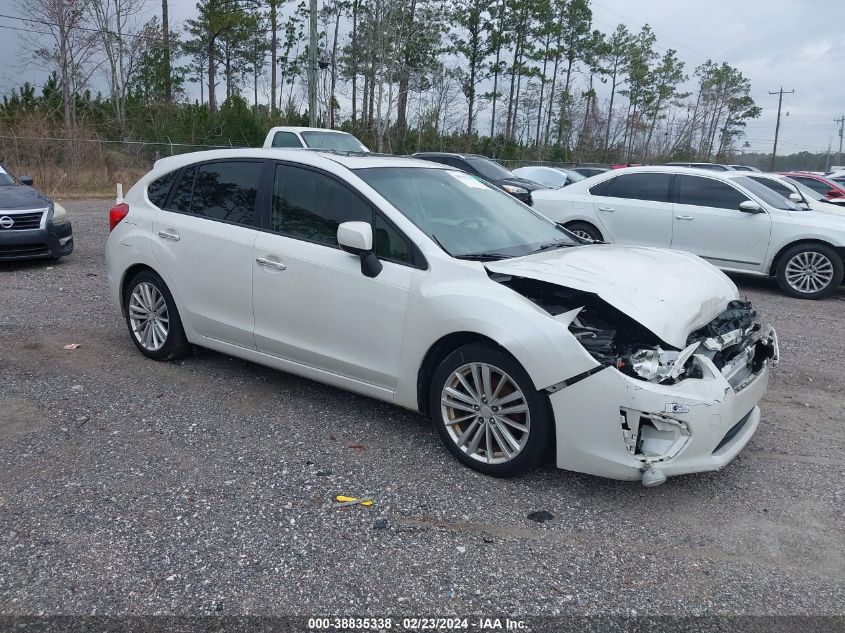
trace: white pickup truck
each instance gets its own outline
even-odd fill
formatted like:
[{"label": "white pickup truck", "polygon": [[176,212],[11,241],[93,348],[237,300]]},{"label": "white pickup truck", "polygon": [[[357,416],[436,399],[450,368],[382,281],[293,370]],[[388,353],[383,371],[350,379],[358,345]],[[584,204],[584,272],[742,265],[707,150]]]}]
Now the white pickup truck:
[{"label": "white pickup truck", "polygon": [[351,134],[337,130],[320,128],[287,126],[280,126],[271,128],[263,144],[263,148],[298,148],[321,149],[350,152],[369,152],[368,148],[359,140]]}]

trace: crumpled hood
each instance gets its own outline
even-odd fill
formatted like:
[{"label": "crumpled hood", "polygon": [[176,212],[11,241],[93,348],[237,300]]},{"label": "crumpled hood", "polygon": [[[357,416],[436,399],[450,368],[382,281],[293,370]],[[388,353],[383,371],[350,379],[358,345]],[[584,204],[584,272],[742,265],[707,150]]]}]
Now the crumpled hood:
[{"label": "crumpled hood", "polygon": [[674,348],[683,349],[691,332],[705,325],[726,309],[728,303],[739,297],[737,287],[725,274],[698,257],[685,252],[646,247],[597,244],[564,248],[513,259],[486,263],[486,268],[491,272],[533,279],[581,291],[593,293],[638,322]]},{"label": "crumpled hood", "polygon": [[0,210],[8,210],[46,208],[49,204],[49,200],[39,192],[31,187],[23,185],[13,185],[9,186],[0,186]]}]

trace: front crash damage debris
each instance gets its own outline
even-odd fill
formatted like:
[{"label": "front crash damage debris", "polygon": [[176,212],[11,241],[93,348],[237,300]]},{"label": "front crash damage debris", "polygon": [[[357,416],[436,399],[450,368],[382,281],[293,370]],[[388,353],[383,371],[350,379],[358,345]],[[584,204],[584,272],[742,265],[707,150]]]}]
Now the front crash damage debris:
[{"label": "front crash damage debris", "polygon": [[[711,436],[721,424],[719,410],[728,396],[734,401],[756,402],[762,383],[758,382],[751,394],[738,395],[758,377],[768,361],[771,366],[777,364],[779,351],[777,337],[772,326],[760,324],[750,302],[731,300],[724,310],[704,326],[690,333],[682,350],[667,344],[644,325],[635,321],[596,295],[537,280],[503,275],[490,275],[494,280],[514,290],[546,311],[564,325],[601,366],[545,388],[551,396],[605,370],[616,370],[634,380],[630,385],[636,392],[645,389],[635,385],[641,380],[664,390],[680,383],[689,387],[700,383],[703,392],[712,393],[699,404],[716,409],[707,422],[698,422],[703,414],[691,412],[690,403],[674,401],[675,395],[665,390],[665,402],[641,402],[648,410],[637,409],[638,400],[627,398],[618,402],[623,445],[629,458],[639,465],[642,483],[647,486],[659,485],[667,479],[663,471],[678,472],[677,461],[670,462],[684,451],[695,432]],[[716,440],[706,451],[717,450],[734,439],[729,432],[715,450]],[[741,421],[748,421],[755,412],[760,410],[753,408]],[[744,424],[736,424],[734,436],[742,432]],[[681,459],[702,459],[698,455]],[[690,421],[696,421],[695,429],[691,428]]]}]

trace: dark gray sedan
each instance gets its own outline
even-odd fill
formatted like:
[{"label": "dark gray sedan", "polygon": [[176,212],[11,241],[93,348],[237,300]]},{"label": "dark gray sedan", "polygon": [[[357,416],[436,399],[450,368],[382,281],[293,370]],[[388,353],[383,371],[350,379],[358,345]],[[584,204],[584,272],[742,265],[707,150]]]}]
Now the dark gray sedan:
[{"label": "dark gray sedan", "polygon": [[0,165],[0,260],[12,260],[41,258],[56,259],[70,254],[73,250],[73,240],[71,224],[65,209],[32,186],[33,180],[27,177],[16,177],[2,165]]}]

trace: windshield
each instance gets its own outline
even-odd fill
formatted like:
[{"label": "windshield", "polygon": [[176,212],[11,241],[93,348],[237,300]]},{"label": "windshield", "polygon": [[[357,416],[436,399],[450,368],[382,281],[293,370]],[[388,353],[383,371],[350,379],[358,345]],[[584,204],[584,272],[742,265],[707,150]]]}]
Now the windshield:
[{"label": "windshield", "polygon": [[358,139],[351,135],[343,132],[326,132],[302,131],[301,135],[309,148],[337,150],[338,151],[350,151],[354,152],[369,151]]},{"label": "windshield", "polygon": [[586,176],[578,172],[571,170],[562,168],[558,170],[564,173],[568,176],[570,182],[577,182],[586,179]]},{"label": "windshield", "polygon": [[563,171],[551,168],[544,168],[526,167],[513,170],[513,175],[522,178],[528,179],[546,187],[554,189],[564,187],[567,183],[567,174]]},{"label": "windshield", "polygon": [[476,170],[483,177],[489,180],[494,181],[513,177],[512,173],[494,161],[481,157],[476,157],[470,156],[465,159],[468,164]]},{"label": "windshield", "polygon": [[0,186],[11,186],[16,184],[15,179],[6,171],[2,165],[0,165]]},{"label": "windshield", "polygon": [[805,198],[817,201],[824,201],[827,199],[824,196],[800,182],[787,177],[783,177],[784,181],[795,187]]},{"label": "windshield", "polygon": [[382,167],[357,169],[355,173],[386,199],[418,227],[442,246],[451,256],[484,259],[497,259],[520,256],[548,248],[573,245],[577,243],[567,232],[502,191],[489,186],[473,176],[456,170],[416,167]]},{"label": "windshield", "polygon": [[733,179],[735,183],[743,187],[761,199],[768,205],[777,209],[794,211],[801,210],[792,201],[782,196],[771,189],[747,176],[741,176]]}]

